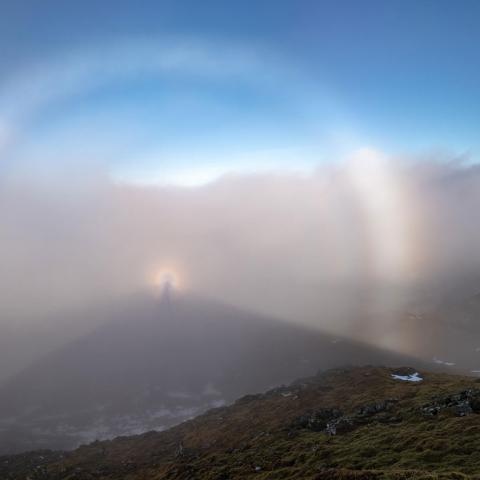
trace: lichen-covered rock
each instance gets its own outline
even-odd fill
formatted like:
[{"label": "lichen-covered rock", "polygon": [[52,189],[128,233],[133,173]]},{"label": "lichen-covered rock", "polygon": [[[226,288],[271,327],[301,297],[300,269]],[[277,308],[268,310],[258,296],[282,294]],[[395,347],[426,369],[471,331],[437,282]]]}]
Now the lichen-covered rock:
[{"label": "lichen-covered rock", "polygon": [[328,423],[332,420],[340,417],[343,415],[341,411],[337,409],[333,408],[324,408],[313,411],[314,412],[300,416],[294,422],[294,427],[308,429],[314,431],[324,431],[327,427]]},{"label": "lichen-covered rock", "polygon": [[340,434],[347,433],[355,429],[358,424],[357,423],[355,417],[349,416],[343,416],[339,418],[334,420],[333,420],[327,424],[326,429],[326,433],[330,435],[335,435]]},{"label": "lichen-covered rock", "polygon": [[388,411],[399,401],[394,398],[390,398],[371,404],[366,405],[359,408],[356,415],[363,416],[370,416],[375,415],[382,412]]},{"label": "lichen-covered rock", "polygon": [[346,415],[340,410],[333,408],[326,408],[315,410],[315,411],[301,416],[296,419],[293,426],[297,428],[303,428],[315,431],[322,431],[330,435],[335,435],[348,432],[361,425],[368,423],[373,416],[381,423],[398,423],[402,419],[389,413],[398,400],[394,398],[387,398],[387,399],[361,406],[356,412],[351,415]]},{"label": "lichen-covered rock", "polygon": [[480,389],[468,389],[455,394],[435,397],[429,404],[424,405],[421,409],[424,416],[435,416],[443,412],[451,413],[457,416],[464,416],[476,413],[480,413]]}]

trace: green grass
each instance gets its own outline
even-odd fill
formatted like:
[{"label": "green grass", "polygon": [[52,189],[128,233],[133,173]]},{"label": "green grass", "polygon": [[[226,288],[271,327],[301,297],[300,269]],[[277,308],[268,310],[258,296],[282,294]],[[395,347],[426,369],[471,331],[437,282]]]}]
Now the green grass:
[{"label": "green grass", "polygon": [[[480,415],[455,416],[448,408],[436,417],[426,417],[420,408],[436,397],[479,387],[474,378],[424,373],[425,380],[417,384],[392,380],[390,369],[371,367],[333,370],[288,388],[291,395],[285,397],[280,390],[246,398],[231,406],[213,410],[168,431],[95,443],[65,455],[62,459],[47,460],[43,470],[25,467],[26,459],[10,470],[0,467],[0,479],[25,479],[27,474],[33,480],[81,480],[92,479],[115,480],[203,479],[207,480],[248,479],[268,480],[279,479],[357,479],[393,479],[480,479]],[[321,408],[338,408],[346,415],[354,416],[360,407],[391,398],[397,399],[388,413],[399,420],[395,423],[381,423],[379,414],[370,416],[350,432],[333,436],[296,426],[295,420],[300,416]]]}]

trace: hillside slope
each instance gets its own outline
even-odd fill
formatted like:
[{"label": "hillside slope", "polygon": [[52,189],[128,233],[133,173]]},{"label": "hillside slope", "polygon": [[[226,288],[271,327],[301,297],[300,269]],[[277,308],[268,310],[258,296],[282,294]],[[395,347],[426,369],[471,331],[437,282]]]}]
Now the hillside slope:
[{"label": "hillside slope", "polygon": [[42,449],[71,449],[83,443],[167,428],[216,406],[230,403],[246,393],[263,391],[303,376],[312,375],[319,368],[330,368],[348,362],[355,365],[370,363],[397,365],[412,363],[412,358],[307,328],[189,295],[175,297],[171,305],[151,296],[139,296],[115,307],[108,322],[91,333],[46,356],[0,387],[0,454]]},{"label": "hillside slope", "polygon": [[243,397],[230,406],[215,409],[169,430],[89,444],[69,453],[44,451],[0,458],[0,478],[8,480],[29,478],[33,480],[140,479],[290,479],[389,479],[480,478],[480,458],[477,454],[480,437],[480,383],[474,378],[423,372],[416,375],[412,368],[395,369],[380,367],[350,367],[321,372],[315,376],[260,394]]}]

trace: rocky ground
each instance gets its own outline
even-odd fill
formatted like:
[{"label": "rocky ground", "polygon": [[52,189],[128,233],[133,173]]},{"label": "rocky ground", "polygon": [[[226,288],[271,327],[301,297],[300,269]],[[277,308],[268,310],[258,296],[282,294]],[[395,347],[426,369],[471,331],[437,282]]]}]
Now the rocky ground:
[{"label": "rocky ground", "polygon": [[230,406],[218,408],[169,430],[89,444],[70,452],[39,451],[0,458],[0,478],[29,480],[146,479],[212,479],[221,480],[245,478],[266,479],[469,479],[480,478],[480,384],[477,379],[452,375],[375,367],[359,367],[329,370],[261,394],[245,396]]}]

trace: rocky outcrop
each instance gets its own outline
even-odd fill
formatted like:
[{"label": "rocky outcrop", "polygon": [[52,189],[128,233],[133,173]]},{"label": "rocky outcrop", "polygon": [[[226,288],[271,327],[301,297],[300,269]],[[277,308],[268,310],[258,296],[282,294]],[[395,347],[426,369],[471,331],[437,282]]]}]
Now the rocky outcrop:
[{"label": "rocky outcrop", "polygon": [[379,413],[390,411],[394,405],[399,401],[395,398],[389,398],[382,400],[375,403],[365,405],[360,407],[356,413],[356,416],[362,417],[366,417],[378,414]]},{"label": "rocky outcrop", "polygon": [[456,416],[463,416],[480,413],[480,389],[468,389],[455,394],[434,397],[433,401],[421,407],[421,411],[424,416],[436,416],[443,412],[446,413],[450,413]]},{"label": "rocky outcrop", "polygon": [[340,434],[347,433],[355,429],[359,424],[354,416],[343,416],[339,418],[332,421],[327,424],[325,431],[328,435],[335,435]]},{"label": "rocky outcrop", "polygon": [[301,416],[296,419],[293,426],[297,428],[302,428],[314,431],[322,431],[330,435],[335,435],[349,432],[356,428],[369,422],[371,417],[375,416],[375,420],[384,423],[389,423],[401,421],[399,417],[388,414],[391,410],[398,400],[393,398],[389,398],[374,403],[363,405],[351,415],[346,415],[338,409],[334,408],[322,408]]},{"label": "rocky outcrop", "polygon": [[339,418],[343,416],[343,414],[340,410],[333,408],[323,408],[310,413],[306,414],[299,417],[294,421],[294,427],[298,428],[302,428],[314,431],[326,431],[329,425]]}]

